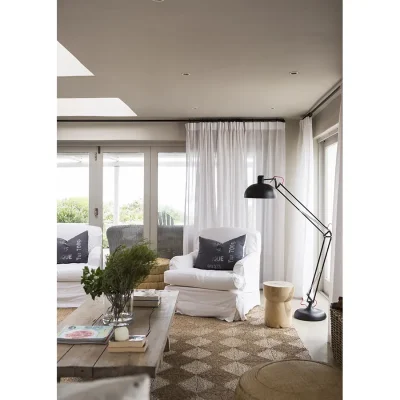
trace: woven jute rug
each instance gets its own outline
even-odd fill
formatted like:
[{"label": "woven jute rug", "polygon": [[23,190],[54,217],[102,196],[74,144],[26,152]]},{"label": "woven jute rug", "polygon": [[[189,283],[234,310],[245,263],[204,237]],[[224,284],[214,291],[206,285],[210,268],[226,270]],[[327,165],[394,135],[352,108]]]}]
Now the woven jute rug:
[{"label": "woven jute rug", "polygon": [[[234,392],[240,376],[245,372],[259,364],[271,361],[287,359],[310,359],[310,355],[304,346],[294,328],[280,329],[272,329],[264,326],[264,309],[256,306],[247,316],[248,320],[229,323],[212,318],[204,318],[175,315],[170,332],[171,351],[164,353],[164,358],[156,378],[152,381],[151,399],[155,400],[174,399],[191,399],[201,400],[222,399],[234,399]],[[58,321],[63,319],[74,309],[58,309]]]}]

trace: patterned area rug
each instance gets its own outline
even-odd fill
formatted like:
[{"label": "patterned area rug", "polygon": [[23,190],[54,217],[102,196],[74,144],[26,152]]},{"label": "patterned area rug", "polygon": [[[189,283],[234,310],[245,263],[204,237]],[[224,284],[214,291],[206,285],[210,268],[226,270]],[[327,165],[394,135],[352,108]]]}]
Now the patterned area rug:
[{"label": "patterned area rug", "polygon": [[[240,376],[248,370],[259,364],[270,361],[295,358],[310,359],[310,355],[304,346],[294,328],[280,329],[267,328],[264,324],[264,311],[262,307],[257,307],[248,314],[248,320],[230,323],[212,318],[202,318],[176,315],[170,333],[171,351],[164,354],[164,359],[157,376],[152,383],[151,396],[152,400],[177,399],[209,400],[218,399],[234,399],[234,392]],[[66,317],[74,309],[58,309],[58,321]]]}]

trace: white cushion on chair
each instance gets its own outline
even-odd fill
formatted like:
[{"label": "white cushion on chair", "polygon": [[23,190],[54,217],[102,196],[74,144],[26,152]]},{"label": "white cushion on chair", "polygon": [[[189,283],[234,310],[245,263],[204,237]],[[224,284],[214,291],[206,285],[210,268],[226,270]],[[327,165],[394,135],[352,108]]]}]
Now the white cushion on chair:
[{"label": "white cushion on chair", "polygon": [[244,279],[242,276],[233,273],[233,271],[225,271],[205,270],[193,268],[187,268],[189,269],[170,270],[164,272],[164,282],[171,285],[191,287],[218,290],[231,290],[243,287]]}]

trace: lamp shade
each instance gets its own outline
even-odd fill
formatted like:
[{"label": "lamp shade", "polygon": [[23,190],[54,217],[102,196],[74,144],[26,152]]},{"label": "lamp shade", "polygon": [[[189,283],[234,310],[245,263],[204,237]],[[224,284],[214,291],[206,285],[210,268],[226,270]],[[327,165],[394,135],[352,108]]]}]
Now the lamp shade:
[{"label": "lamp shade", "polygon": [[250,185],[245,191],[244,196],[246,198],[256,198],[271,199],[275,198],[274,187],[269,184],[265,184],[263,181],[264,177],[262,176],[258,176],[258,182],[255,184]]}]

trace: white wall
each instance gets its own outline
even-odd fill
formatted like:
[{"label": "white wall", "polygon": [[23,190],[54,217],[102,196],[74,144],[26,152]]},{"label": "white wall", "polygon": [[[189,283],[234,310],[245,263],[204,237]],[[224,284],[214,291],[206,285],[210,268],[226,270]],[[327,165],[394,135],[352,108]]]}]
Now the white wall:
[{"label": "white wall", "polygon": [[342,98],[341,94],[334,99],[322,110],[313,118],[313,136],[315,137],[326,131],[328,129],[338,123],[339,119],[340,103],[341,105]]}]

